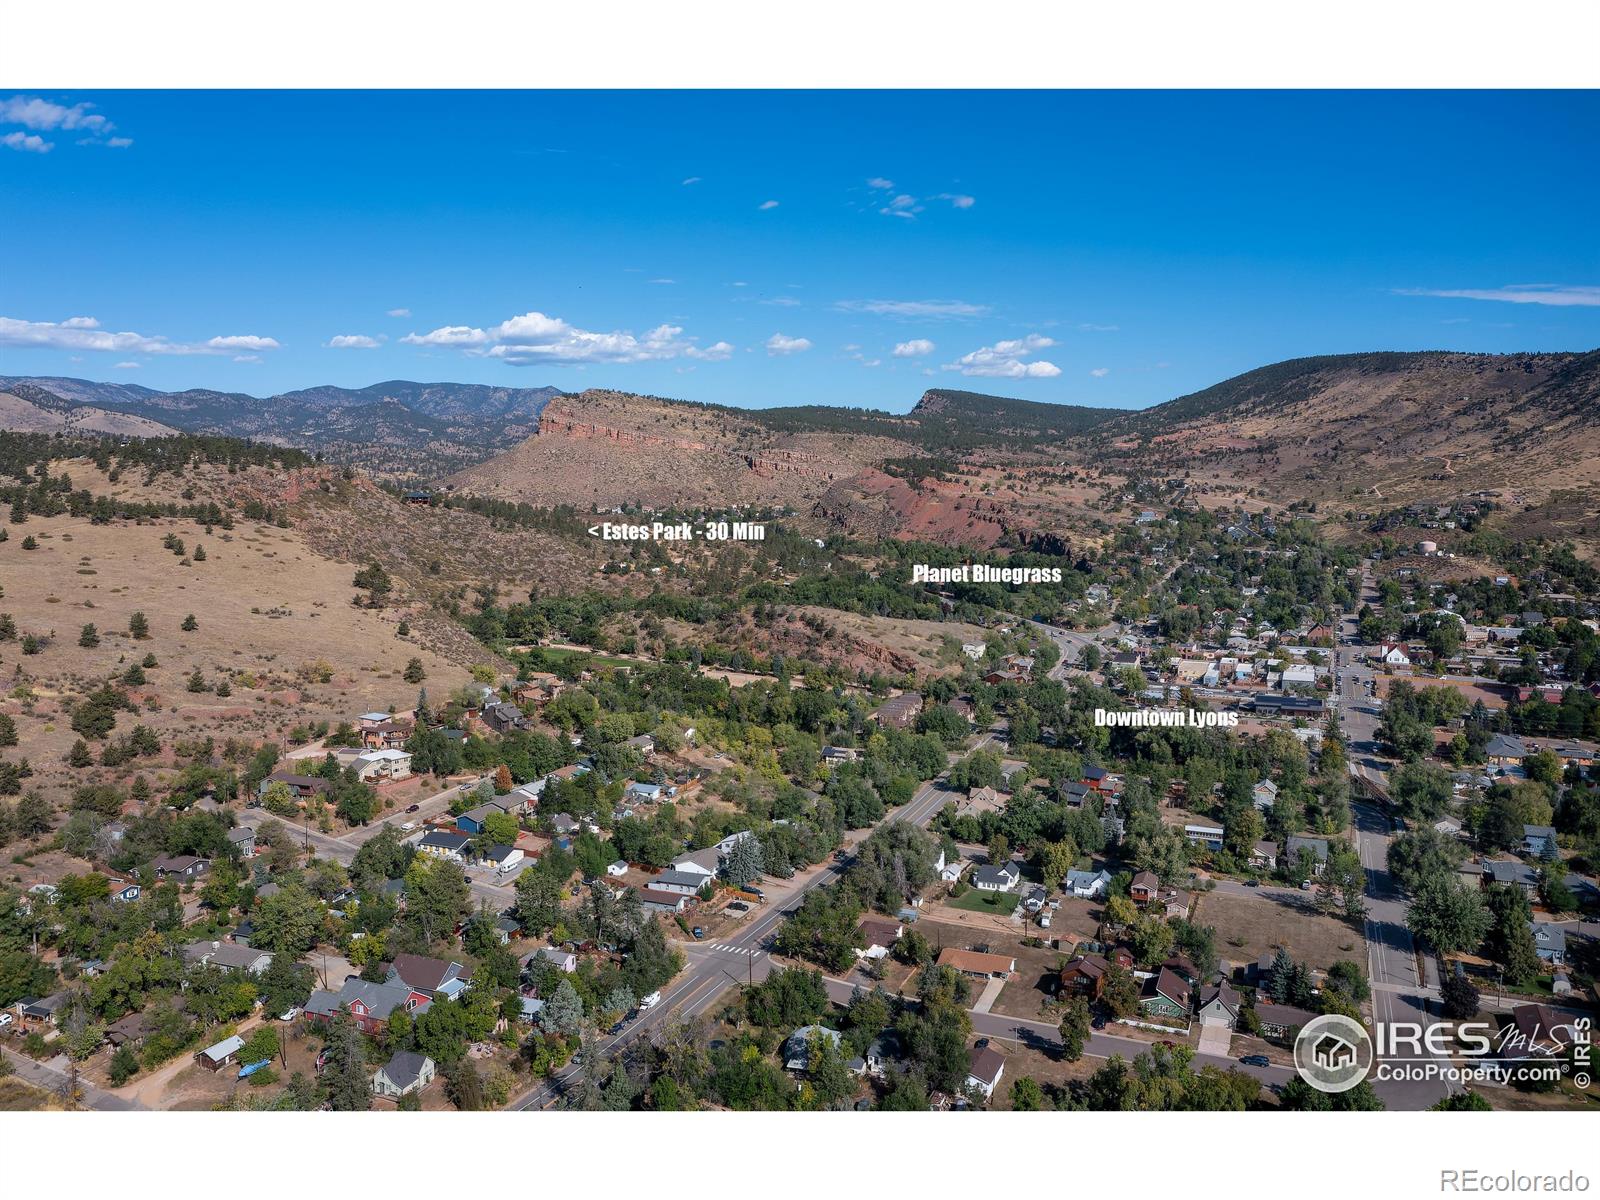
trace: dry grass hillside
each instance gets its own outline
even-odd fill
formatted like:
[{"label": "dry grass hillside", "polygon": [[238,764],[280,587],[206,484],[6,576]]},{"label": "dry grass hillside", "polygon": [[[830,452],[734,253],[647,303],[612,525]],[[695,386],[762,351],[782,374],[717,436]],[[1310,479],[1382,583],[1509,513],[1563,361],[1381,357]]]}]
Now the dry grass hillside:
[{"label": "dry grass hillside", "polygon": [[[398,633],[398,613],[355,607],[352,567],[313,550],[299,531],[245,522],[207,536],[192,520],[100,525],[65,516],[30,519],[0,545],[1,610],[12,614],[19,640],[0,644],[0,676],[19,735],[18,754],[28,758],[44,791],[67,784],[62,762],[74,739],[67,709],[77,699],[151,654],[159,665],[145,671],[146,684],[127,687],[143,713],[123,716],[118,728],[139,720],[171,739],[198,736],[272,739],[298,724],[346,719],[366,710],[410,707],[417,687],[400,678],[411,656],[422,660],[428,686],[441,694],[469,680],[463,666]],[[162,548],[169,532],[182,539],[190,555],[198,541],[206,550],[199,563]],[[150,636],[136,640],[128,628],[135,611],[145,614]],[[100,645],[80,646],[80,630],[93,623]],[[189,678],[198,669],[208,691],[189,692]],[[22,639],[31,635],[43,643],[36,653],[25,654]],[[187,632],[180,627],[191,613],[199,626]],[[34,550],[22,549],[25,535],[38,541]],[[225,680],[231,694],[215,694]]]}]

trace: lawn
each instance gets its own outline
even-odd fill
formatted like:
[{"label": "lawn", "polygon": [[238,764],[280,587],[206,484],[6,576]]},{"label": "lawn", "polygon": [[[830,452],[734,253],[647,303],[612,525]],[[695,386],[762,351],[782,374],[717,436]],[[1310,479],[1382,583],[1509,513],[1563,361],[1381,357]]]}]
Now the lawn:
[{"label": "lawn", "polygon": [[1016,893],[988,892],[971,889],[958,898],[950,898],[945,902],[948,906],[978,913],[1008,915],[1013,912],[1022,898]]}]

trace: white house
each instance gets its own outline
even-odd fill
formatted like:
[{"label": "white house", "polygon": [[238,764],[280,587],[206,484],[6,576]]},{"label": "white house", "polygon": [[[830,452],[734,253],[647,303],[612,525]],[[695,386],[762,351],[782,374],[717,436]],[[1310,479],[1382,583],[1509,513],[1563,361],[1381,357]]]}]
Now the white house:
[{"label": "white house", "polygon": [[1393,666],[1410,666],[1412,662],[1406,646],[1400,643],[1384,643],[1381,648],[1379,658],[1383,664]]},{"label": "white house", "polygon": [[973,885],[977,890],[993,892],[1010,892],[1020,883],[1020,869],[1014,861],[1008,861],[997,866],[983,866],[974,871],[972,878]]},{"label": "white house", "polygon": [[966,1080],[967,1086],[981,1092],[986,1098],[991,1097],[998,1086],[1004,1074],[1005,1060],[992,1046],[984,1045],[971,1051],[969,1058],[969,1073]]},{"label": "white house", "polygon": [[436,1076],[436,1066],[430,1057],[408,1051],[398,1051],[373,1075],[372,1090],[374,1095],[393,1099],[425,1089]]},{"label": "white house", "polygon": [[395,748],[364,752],[356,757],[353,764],[360,779],[367,782],[404,779],[410,776],[412,756],[407,752]]},{"label": "white house", "polygon": [[1064,883],[1065,890],[1074,897],[1089,899],[1105,898],[1112,878],[1109,872],[1103,869],[1098,872],[1082,870],[1069,870]]},{"label": "white house", "polygon": [[628,869],[628,865],[625,860],[618,860],[608,865],[607,870],[607,875],[611,877],[620,877],[625,875]]},{"label": "white house", "polygon": [[1255,809],[1265,812],[1271,809],[1274,805],[1278,795],[1278,787],[1272,780],[1262,780],[1255,785],[1252,792],[1252,798]]}]

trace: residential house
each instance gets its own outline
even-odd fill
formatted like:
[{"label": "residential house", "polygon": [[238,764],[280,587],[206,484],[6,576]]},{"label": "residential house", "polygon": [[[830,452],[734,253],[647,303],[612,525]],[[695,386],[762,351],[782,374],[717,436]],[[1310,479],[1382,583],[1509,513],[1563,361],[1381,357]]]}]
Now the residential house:
[{"label": "residential house", "polygon": [[672,869],[663,872],[651,878],[647,885],[651,890],[692,897],[698,894],[710,877],[694,872],[689,872]]},{"label": "residential house", "polygon": [[238,853],[240,857],[246,859],[254,857],[256,853],[255,830],[244,826],[239,826],[229,830],[226,836],[229,843]]},{"label": "residential house", "polygon": [[25,1022],[34,1023],[53,1027],[57,1025],[62,1011],[66,1008],[71,997],[71,991],[62,990],[42,998],[24,998],[17,1003],[16,1009]]},{"label": "residential house", "polygon": [[1255,1013],[1260,1025],[1261,1035],[1264,1039],[1287,1045],[1292,1044],[1300,1028],[1315,1018],[1317,1014],[1287,1004],[1278,1004],[1259,998],[1255,1006]]},{"label": "residential house", "polygon": [[1098,954],[1083,954],[1069,961],[1061,970],[1059,976],[1059,988],[1065,992],[1095,998],[1099,996],[1109,965],[1104,957]]},{"label": "residential house", "polygon": [[210,870],[210,860],[191,855],[163,856],[153,860],[151,866],[160,880],[174,879],[186,881],[200,877]]},{"label": "residential house", "polygon": [[524,861],[525,853],[520,847],[496,843],[486,846],[477,856],[476,861],[482,866],[487,867],[502,875],[512,872]]},{"label": "residential house", "polygon": [[1311,871],[1315,875],[1321,875],[1326,866],[1329,854],[1329,844],[1327,839],[1292,834],[1285,841],[1285,859],[1288,864],[1298,865],[1302,850],[1309,852],[1312,859]]},{"label": "residential house", "polygon": [[669,789],[661,784],[647,782],[631,781],[624,790],[624,798],[631,801],[646,803],[657,803],[669,794]]},{"label": "residential house", "polygon": [[381,782],[404,779],[410,777],[412,756],[399,748],[383,748],[357,755],[352,764],[361,780],[367,782]]},{"label": "residential house", "polygon": [[453,999],[470,986],[471,972],[460,963],[415,954],[397,954],[391,964],[385,983],[391,986],[406,986],[416,1001],[431,1001],[437,994]]},{"label": "residential house", "polygon": [[679,856],[672,864],[672,870],[682,873],[701,875],[702,881],[714,877],[721,867],[721,854],[716,847],[709,847]]},{"label": "residential house", "polygon": [[947,883],[953,883],[959,879],[964,868],[958,851],[947,857],[945,851],[941,848],[934,866],[940,880]]},{"label": "residential house", "polygon": [[414,722],[388,719],[383,721],[367,723],[358,731],[362,745],[369,750],[399,749],[411,738],[414,728]]},{"label": "residential house", "polygon": [[285,772],[274,772],[262,780],[258,786],[257,793],[258,797],[263,796],[274,783],[284,783],[297,799],[305,800],[317,796],[327,796],[331,791],[331,784],[326,778]]},{"label": "residential house", "polygon": [[987,865],[977,868],[972,874],[972,884],[977,890],[989,892],[1009,892],[1015,889],[1020,881],[1020,868],[1013,860],[997,865]]},{"label": "residential house", "polygon": [[579,965],[579,958],[575,953],[556,947],[540,947],[531,954],[530,958],[549,963],[564,973],[574,973]]},{"label": "residential house", "polygon": [[463,833],[434,830],[428,833],[417,842],[416,847],[419,853],[435,857],[448,859],[459,863],[464,860],[465,853],[472,839]]},{"label": "residential house", "polygon": [[273,961],[273,954],[234,942],[211,941],[203,940],[188,944],[182,952],[187,965],[208,965],[226,971],[240,971],[256,976],[263,974]]},{"label": "residential house", "polygon": [[1540,859],[1551,860],[1558,858],[1557,834],[1553,827],[1538,825],[1524,824],[1522,850],[1524,854]]},{"label": "residential house", "polygon": [[196,1061],[208,1070],[216,1071],[227,1065],[236,1062],[239,1051],[244,1047],[244,1039],[237,1035],[233,1035],[215,1044],[198,1051],[195,1056]]},{"label": "residential house", "polygon": [[1107,894],[1112,877],[1109,872],[1103,869],[1097,872],[1073,869],[1068,871],[1064,883],[1065,890],[1074,897],[1088,899],[1103,899]]},{"label": "residential house", "polygon": [[1403,643],[1384,642],[1381,647],[1377,657],[1379,662],[1388,666],[1401,666],[1408,667],[1412,665],[1412,657],[1409,647]]},{"label": "residential house", "polygon": [[369,1035],[386,1030],[389,1017],[395,1010],[404,1010],[416,1015],[431,1007],[431,997],[419,998],[414,990],[403,983],[375,983],[352,977],[346,981],[337,993],[319,989],[313,991],[304,1008],[304,1016],[313,1021],[327,1023],[342,1009],[347,1011],[358,1028]]},{"label": "residential house", "polygon": [[1571,1045],[1575,1031],[1572,1021],[1563,1019],[1553,1008],[1543,1004],[1523,1004],[1513,1008],[1508,1018],[1501,1018],[1497,1049],[1501,1059],[1518,1060],[1565,1055]]},{"label": "residential house", "polygon": [[1258,840],[1252,848],[1249,862],[1253,868],[1270,870],[1277,866],[1278,847],[1276,842],[1269,840]]},{"label": "residential house", "polygon": [[1566,960],[1566,934],[1564,926],[1551,922],[1533,921],[1531,925],[1536,954],[1543,961],[1556,965],[1564,964]]},{"label": "residential house", "polygon": [[1014,958],[997,954],[948,947],[939,954],[938,965],[952,967],[962,973],[985,978],[1007,978],[1016,971],[1016,962]]},{"label": "residential house", "polygon": [[1255,785],[1252,791],[1252,799],[1255,809],[1264,812],[1271,810],[1276,801],[1279,789],[1275,782],[1268,780],[1262,780]]},{"label": "residential house", "polygon": [[1146,1016],[1172,1020],[1187,1020],[1190,1011],[1192,996],[1191,984],[1164,965],[1145,981],[1139,1002],[1140,1012]]},{"label": "residential house", "polygon": [[1199,1018],[1203,1025],[1224,1025],[1231,1029],[1236,1025],[1242,1005],[1242,998],[1236,988],[1225,979],[1221,979],[1203,991],[1200,1000]]},{"label": "residential house", "polygon": [[1158,897],[1160,889],[1160,883],[1158,877],[1152,872],[1145,870],[1134,875],[1130,885],[1130,898],[1137,904],[1146,904]]},{"label": "residential house", "polygon": [[901,729],[911,728],[923,707],[924,701],[920,693],[908,692],[886,700],[869,714],[869,718],[880,726],[890,726]]},{"label": "residential house", "polygon": [[1506,767],[1520,767],[1531,752],[1521,738],[1505,734],[1495,734],[1489,740],[1485,749],[1486,758],[1491,765]]},{"label": "residential house", "polygon": [[1220,850],[1223,844],[1224,832],[1222,827],[1199,824],[1186,824],[1184,828],[1184,836],[1191,844],[1200,845],[1213,850]]},{"label": "residential house", "polygon": [[624,746],[637,752],[647,760],[653,758],[656,753],[656,742],[653,736],[648,734],[642,734],[626,740],[622,744]]},{"label": "residential house", "polygon": [[794,1030],[784,1041],[782,1051],[785,1069],[802,1074],[810,1069],[811,1056],[816,1046],[825,1043],[831,1044],[837,1051],[843,1041],[840,1032],[818,1024],[810,1024]]},{"label": "residential house", "polygon": [[899,921],[869,917],[861,920],[857,925],[859,946],[855,951],[858,958],[881,959],[887,956],[902,935],[903,926]]},{"label": "residential house", "polygon": [[1482,869],[1483,883],[1485,887],[1495,884],[1520,887],[1532,897],[1538,890],[1541,876],[1538,870],[1519,860],[1491,860],[1483,862]]},{"label": "residential house", "polygon": [[409,1051],[398,1051],[381,1067],[375,1072],[372,1081],[372,1091],[375,1096],[392,1099],[424,1090],[435,1078],[436,1068],[433,1060],[428,1056]]},{"label": "residential house", "polygon": [[1004,1073],[1005,1063],[1004,1057],[990,1045],[985,1044],[972,1050],[969,1056],[969,1072],[965,1082],[967,1087],[980,1092],[987,1098],[991,1097],[1000,1083]]},{"label": "residential house", "polygon": [[649,888],[641,888],[638,893],[641,906],[645,911],[675,914],[680,913],[693,904],[693,897],[684,894],[660,891]]},{"label": "residential house", "polygon": [[628,869],[628,863],[624,860],[617,860],[607,866],[606,872],[609,877],[619,878],[625,875]]}]

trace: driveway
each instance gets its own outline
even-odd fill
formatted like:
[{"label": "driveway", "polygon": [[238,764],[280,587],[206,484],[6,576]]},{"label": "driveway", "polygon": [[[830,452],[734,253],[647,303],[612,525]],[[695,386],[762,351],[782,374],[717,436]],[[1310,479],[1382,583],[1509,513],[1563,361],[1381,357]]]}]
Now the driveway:
[{"label": "driveway", "polygon": [[1232,1034],[1230,1026],[1222,1022],[1207,1023],[1203,1021],[1200,1026],[1200,1033],[1197,1049],[1197,1055],[1230,1058]]}]

